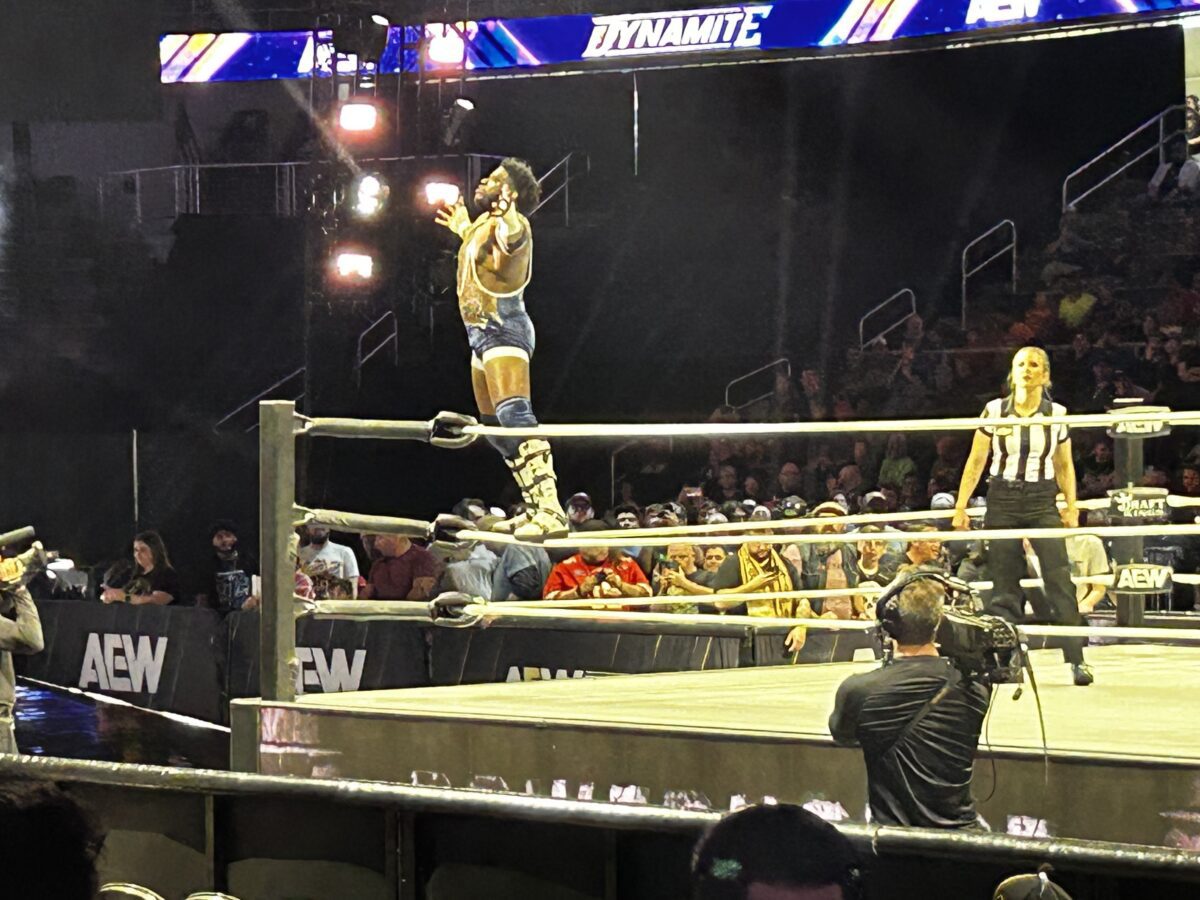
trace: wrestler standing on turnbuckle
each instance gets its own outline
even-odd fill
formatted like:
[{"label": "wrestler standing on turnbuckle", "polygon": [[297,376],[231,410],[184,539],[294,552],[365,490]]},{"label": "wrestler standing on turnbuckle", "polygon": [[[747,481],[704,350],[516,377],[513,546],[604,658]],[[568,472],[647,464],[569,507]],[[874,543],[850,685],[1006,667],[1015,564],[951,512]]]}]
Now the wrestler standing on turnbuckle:
[{"label": "wrestler standing on turnbuckle", "polygon": [[[537,426],[530,399],[530,361],[535,345],[535,332],[522,298],[532,276],[532,230],[518,205],[533,208],[540,196],[540,186],[527,163],[509,157],[481,181],[474,194],[475,203],[485,211],[472,222],[461,199],[452,207],[439,210],[435,220],[463,239],[458,255],[457,284],[459,306],[471,349],[472,384],[482,423],[512,428]],[[567,535],[567,518],[557,497],[557,485],[550,445],[544,439],[488,438],[489,442],[502,454],[524,498],[528,511],[492,527],[530,540]]]}]

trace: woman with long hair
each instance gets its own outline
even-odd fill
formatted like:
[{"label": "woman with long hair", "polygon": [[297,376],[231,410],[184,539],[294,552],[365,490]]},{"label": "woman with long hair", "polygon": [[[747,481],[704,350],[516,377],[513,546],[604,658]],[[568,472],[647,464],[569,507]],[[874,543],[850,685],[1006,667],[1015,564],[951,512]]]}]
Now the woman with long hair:
[{"label": "woman with long hair", "polygon": [[[969,529],[967,504],[990,458],[985,523],[986,529],[1078,527],[1075,474],[1067,425],[1038,425],[1037,418],[1066,415],[1066,408],[1050,399],[1050,361],[1044,349],[1027,345],[1014,354],[1008,379],[1008,395],[988,401],[980,418],[1009,420],[976,430],[957,496],[953,522],[955,529]],[[1044,592],[1031,592],[1030,601],[1038,618],[1059,625],[1081,624],[1065,541],[1059,538],[1037,538],[1029,540],[1041,566]],[[1025,596],[1019,583],[1027,568],[1021,540],[991,540],[988,555],[994,587],[988,611],[1015,623],[1023,621]],[[1083,638],[1067,638],[1061,641],[1065,660],[1071,664],[1075,685],[1091,685],[1094,676],[1083,660]],[[1057,506],[1057,493],[1061,490],[1066,504],[1061,511]]]},{"label": "woman with long hair", "polygon": [[171,563],[161,536],[155,531],[144,531],[135,536],[133,542],[133,563],[132,576],[123,587],[105,587],[101,595],[104,604],[123,602],[133,605],[168,605],[174,603],[180,596],[179,578]]}]

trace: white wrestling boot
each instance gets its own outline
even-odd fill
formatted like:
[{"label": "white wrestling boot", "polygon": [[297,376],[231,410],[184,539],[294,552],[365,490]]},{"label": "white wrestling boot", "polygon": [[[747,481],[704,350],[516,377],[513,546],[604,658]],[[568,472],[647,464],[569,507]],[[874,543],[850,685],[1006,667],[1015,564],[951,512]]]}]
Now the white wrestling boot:
[{"label": "white wrestling boot", "polygon": [[516,537],[534,541],[550,538],[565,537],[568,533],[568,519],[557,497],[557,483],[550,445],[544,440],[535,438],[522,442],[516,459],[511,462],[515,479],[523,494],[529,507],[525,522],[516,526],[511,532]]},{"label": "white wrestling boot", "polygon": [[509,467],[521,492],[526,511],[494,523],[490,530],[497,533],[511,534],[530,522],[534,505],[529,492],[522,484],[522,480],[517,473],[521,456],[513,459],[504,459],[505,464]]}]

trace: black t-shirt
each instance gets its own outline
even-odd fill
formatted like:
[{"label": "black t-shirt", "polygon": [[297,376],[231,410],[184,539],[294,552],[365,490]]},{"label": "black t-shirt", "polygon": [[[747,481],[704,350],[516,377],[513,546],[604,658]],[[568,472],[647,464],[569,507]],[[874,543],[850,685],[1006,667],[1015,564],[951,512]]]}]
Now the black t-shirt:
[{"label": "black t-shirt", "polygon": [[[707,578],[692,577],[691,580],[711,588],[714,592],[738,588],[744,584],[738,553],[734,551],[728,555],[716,572],[705,574]],[[792,581],[793,590],[802,590],[803,586],[799,574],[791,562],[781,556],[782,561]],[[744,616],[748,612],[745,601],[724,611],[728,614]],[[704,608],[704,611],[716,611],[716,607]]]},{"label": "black t-shirt", "polygon": [[204,589],[213,605],[220,610],[239,610],[252,593],[252,576],[258,573],[257,564],[251,555],[236,551],[231,558],[225,559],[214,553],[209,562],[209,570]]},{"label": "black t-shirt", "polygon": [[178,575],[174,569],[169,567],[158,567],[147,573],[137,573],[130,581],[126,587],[127,594],[143,595],[156,592],[162,592],[170,595],[173,603],[179,602],[181,598],[180,584]]},{"label": "black t-shirt", "polygon": [[[837,743],[861,745],[868,774],[869,801],[873,820],[879,824],[945,828],[973,827],[977,820],[970,788],[978,740],[990,700],[990,688],[982,684],[965,682],[959,672],[944,657],[900,657],[880,669],[851,676],[840,685],[828,727]],[[902,739],[901,733],[928,701],[949,685],[949,689]]]}]

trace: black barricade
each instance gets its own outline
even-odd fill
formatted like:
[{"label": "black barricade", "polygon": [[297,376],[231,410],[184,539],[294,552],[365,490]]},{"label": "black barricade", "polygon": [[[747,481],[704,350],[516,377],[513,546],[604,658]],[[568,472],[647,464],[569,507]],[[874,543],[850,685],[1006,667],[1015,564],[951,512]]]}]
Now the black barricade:
[{"label": "black barricade", "polygon": [[[300,666],[297,693],[315,693],[429,686],[429,649],[427,638],[430,626],[404,621],[355,621],[302,619],[297,623],[297,655]],[[228,632],[226,685],[229,698],[259,696],[259,614],[238,612],[230,614],[226,621]]]},{"label": "black barricade", "polygon": [[223,626],[217,613],[202,609],[42,600],[37,602],[45,639],[45,651],[23,659],[22,674],[48,682],[112,695],[142,707],[175,712],[214,722],[222,719],[219,657],[223,655]]},{"label": "black barricade", "polygon": [[874,656],[879,656],[879,643],[874,630],[821,630],[817,628],[808,628],[805,643],[797,656],[786,650],[784,643],[786,634],[755,634],[753,638],[754,652],[753,665],[760,666],[781,665],[795,663],[802,664],[844,662],[852,661],[858,651],[871,651]]},{"label": "black barricade", "polygon": [[462,629],[439,628],[434,632],[431,675],[434,685],[446,685],[545,678],[578,677],[587,672],[630,674],[732,668],[738,667],[741,638],[692,635],[582,632],[528,628],[497,627]]}]

